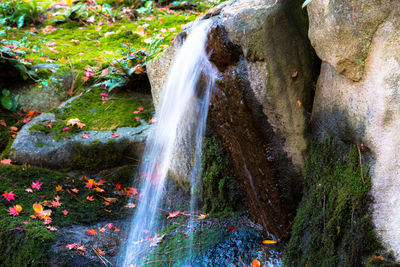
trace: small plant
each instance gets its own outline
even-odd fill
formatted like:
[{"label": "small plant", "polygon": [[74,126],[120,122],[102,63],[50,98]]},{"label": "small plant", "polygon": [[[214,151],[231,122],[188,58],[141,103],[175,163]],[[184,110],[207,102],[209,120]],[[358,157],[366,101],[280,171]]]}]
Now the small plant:
[{"label": "small plant", "polygon": [[17,107],[18,96],[15,97],[11,96],[9,90],[3,88],[2,93],[0,100],[2,107],[4,107],[6,109],[13,111],[15,111]]}]

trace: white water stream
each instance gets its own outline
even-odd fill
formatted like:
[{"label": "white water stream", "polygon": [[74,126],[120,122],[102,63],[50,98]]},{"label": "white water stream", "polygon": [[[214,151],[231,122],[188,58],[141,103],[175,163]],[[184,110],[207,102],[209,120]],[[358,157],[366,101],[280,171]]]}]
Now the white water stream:
[{"label": "white water stream", "polygon": [[[192,192],[197,191],[196,187],[200,176],[202,138],[204,134],[210,98],[212,92],[215,71],[208,59],[205,50],[207,36],[211,23],[210,21],[201,21],[193,25],[192,29],[176,56],[167,81],[162,91],[157,117],[157,122],[148,138],[140,170],[144,177],[140,191],[141,197],[135,214],[131,222],[129,237],[124,253],[120,262],[122,266],[128,266],[141,265],[138,260],[150,245],[151,239],[146,239],[150,234],[153,238],[160,227],[157,218],[159,212],[158,207],[162,198],[165,181],[170,165],[177,137],[178,128],[190,128],[193,139],[187,141],[192,144],[193,158],[193,165],[191,173]],[[191,209],[196,210],[198,205],[194,194],[192,194]],[[200,87],[199,82],[200,75],[202,82]]]}]

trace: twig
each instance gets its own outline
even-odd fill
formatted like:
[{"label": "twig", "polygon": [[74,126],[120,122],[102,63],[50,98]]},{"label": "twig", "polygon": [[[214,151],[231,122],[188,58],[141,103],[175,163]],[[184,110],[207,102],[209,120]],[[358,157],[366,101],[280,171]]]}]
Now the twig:
[{"label": "twig", "polygon": [[362,158],[360,148],[360,147],[357,143],[357,148],[359,156],[359,162],[360,166],[361,178],[364,184],[365,184],[365,182],[363,177],[362,162]]},{"label": "twig", "polygon": [[325,228],[325,208],[326,196],[324,192],[323,205],[323,220],[324,230]]}]

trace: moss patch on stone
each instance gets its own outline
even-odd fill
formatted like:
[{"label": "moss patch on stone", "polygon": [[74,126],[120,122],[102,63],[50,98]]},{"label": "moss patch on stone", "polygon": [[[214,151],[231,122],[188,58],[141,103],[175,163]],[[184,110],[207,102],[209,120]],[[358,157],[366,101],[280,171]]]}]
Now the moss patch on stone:
[{"label": "moss patch on stone", "polygon": [[359,164],[357,148],[353,145],[349,147],[328,138],[322,143],[314,142],[308,157],[304,182],[305,191],[292,228],[292,235],[285,251],[284,262],[286,266],[360,266],[365,265],[367,258],[382,248],[374,233],[369,210],[371,199],[369,194],[371,186],[370,177],[364,167],[363,171],[365,183],[362,181]]},{"label": "moss patch on stone", "polygon": [[[40,131],[46,133],[54,133],[54,138],[58,139],[67,137],[74,133],[83,132],[91,130],[109,130],[113,131],[119,127],[136,127],[141,125],[141,120],[148,121],[152,118],[154,111],[149,96],[136,93],[124,92],[119,92],[113,93],[108,97],[108,101],[102,101],[101,93],[105,92],[98,88],[91,88],[88,92],[70,102],[63,108],[59,108],[51,110],[55,115],[55,122],[50,122],[34,124],[30,128],[31,131]],[[86,125],[81,129],[76,126],[67,126],[68,121],[77,118]],[[140,112],[133,115],[134,111]],[[138,109],[143,107],[143,111]]]},{"label": "moss patch on stone", "polygon": [[203,161],[202,185],[201,196],[204,206],[203,208],[205,213],[219,214],[222,215],[240,211],[243,207],[243,201],[241,201],[240,189],[235,177],[234,173],[226,154],[223,150],[220,143],[213,137],[207,139],[204,144]]}]

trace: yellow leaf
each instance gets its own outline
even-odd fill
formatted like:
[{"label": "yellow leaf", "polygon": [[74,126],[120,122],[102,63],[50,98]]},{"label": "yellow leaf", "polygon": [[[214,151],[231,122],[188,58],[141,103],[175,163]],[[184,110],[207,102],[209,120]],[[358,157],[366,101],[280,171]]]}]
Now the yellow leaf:
[{"label": "yellow leaf", "polygon": [[278,242],[274,240],[263,240],[262,243],[265,244],[275,244]]},{"label": "yellow leaf", "polygon": [[67,3],[70,8],[72,8],[72,0],[66,0]]},{"label": "yellow leaf", "polygon": [[66,63],[69,61],[67,60],[63,57],[60,59],[59,58],[59,62],[62,63]]},{"label": "yellow leaf", "polygon": [[35,203],[34,205],[33,203],[33,208],[35,212],[39,212],[39,213],[43,212],[43,206],[40,204]]},{"label": "yellow leaf", "polygon": [[19,205],[15,205],[16,210],[19,212],[23,211],[22,210],[22,207]]},{"label": "yellow leaf", "polygon": [[145,36],[144,30],[143,26],[139,26],[137,29],[137,33],[142,36]]}]

